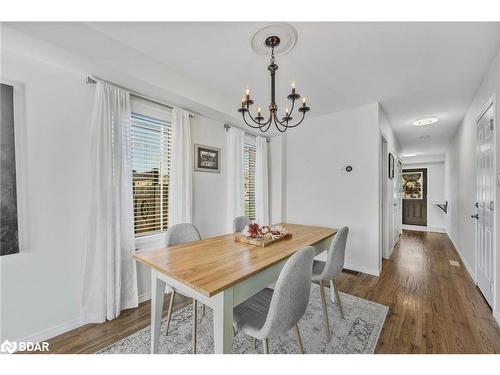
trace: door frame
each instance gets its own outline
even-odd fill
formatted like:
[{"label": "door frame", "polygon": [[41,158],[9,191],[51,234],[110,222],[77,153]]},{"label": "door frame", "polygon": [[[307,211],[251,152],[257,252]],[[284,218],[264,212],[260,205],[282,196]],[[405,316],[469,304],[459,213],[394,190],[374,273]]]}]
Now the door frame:
[{"label": "door frame", "polygon": [[[402,178],[403,162],[399,155],[395,155],[395,165],[400,164],[399,170],[399,174],[393,178],[398,180],[396,181],[393,180],[393,185],[396,184],[398,191],[398,196],[397,196],[399,208],[398,214],[397,218],[394,218],[394,213],[392,213],[393,222],[398,223],[397,227],[398,231],[398,240],[393,243],[393,247],[389,250],[391,255],[392,251],[399,241],[401,237],[402,227]],[[396,225],[393,223],[393,232]],[[394,208],[394,201],[393,203],[393,210]]]},{"label": "door frame", "polygon": [[379,133],[379,243],[378,266],[379,274],[382,270],[382,260],[384,252],[384,248],[388,243],[388,228],[389,230],[388,221],[388,202],[389,202],[387,194],[388,166],[387,159],[389,150],[387,138],[381,130]]},{"label": "door frame", "polygon": [[[494,123],[493,136],[494,153],[493,162],[493,181],[495,181],[495,191],[493,195],[494,204],[493,227],[493,285],[493,289],[492,298],[493,302],[491,307],[492,311],[496,311],[497,299],[496,301],[497,287],[496,279],[497,275],[497,196],[497,187],[498,183],[497,178],[497,164],[496,160],[497,154],[497,133],[496,129],[497,123],[496,96],[494,93],[487,101],[475,119],[475,147],[476,151],[478,142],[477,137],[477,127],[481,118],[491,107],[493,110],[493,119]],[[477,232],[477,224],[476,222],[474,231],[475,235],[474,242],[475,257],[474,278],[474,282],[477,286],[478,265]],[[476,184],[474,202],[476,202],[477,196],[477,177],[476,178]],[[477,175],[477,150],[476,152],[476,158],[475,162],[476,174]]]}]

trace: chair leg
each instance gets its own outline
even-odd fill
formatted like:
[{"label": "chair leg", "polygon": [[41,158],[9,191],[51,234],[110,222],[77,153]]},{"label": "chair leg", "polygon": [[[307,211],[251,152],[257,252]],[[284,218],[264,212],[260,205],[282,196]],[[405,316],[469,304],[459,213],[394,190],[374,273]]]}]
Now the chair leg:
[{"label": "chair leg", "polygon": [[253,338],[253,348],[255,351],[257,347],[257,343],[256,338]]},{"label": "chair leg", "polygon": [[269,342],[268,338],[264,338],[266,339],[263,339],[263,348],[264,354],[269,354]]},{"label": "chair leg", "polygon": [[172,312],[175,295],[175,291],[172,291],[171,293],[170,300],[167,317],[166,328],[166,335],[168,335],[169,327],[171,319]]},{"label": "chair leg", "polygon": [[301,338],[299,329],[298,325],[295,325],[295,329],[296,337],[298,348],[301,354],[304,354],[304,350],[303,345]]},{"label": "chair leg", "polygon": [[336,302],[339,307],[341,314],[342,319],[345,319],[343,310],[342,306],[341,301],[336,283],[335,279],[331,280],[335,294],[335,298]]},{"label": "chair leg", "polygon": [[192,327],[192,353],[195,354],[196,354],[196,344],[197,319],[197,300],[195,299],[193,299],[193,313],[192,320],[193,318]]},{"label": "chair leg", "polygon": [[204,303],[202,306],[202,315],[205,316],[206,310],[206,306]]},{"label": "chair leg", "polygon": [[320,282],[320,291],[323,308],[324,320],[326,332],[327,339],[329,342],[331,338],[330,334],[328,317],[325,292],[324,283],[323,279]]},{"label": "chair leg", "polygon": [[332,303],[336,303],[336,299],[334,291],[335,287],[334,289],[334,281],[332,280],[330,280],[330,292]]}]

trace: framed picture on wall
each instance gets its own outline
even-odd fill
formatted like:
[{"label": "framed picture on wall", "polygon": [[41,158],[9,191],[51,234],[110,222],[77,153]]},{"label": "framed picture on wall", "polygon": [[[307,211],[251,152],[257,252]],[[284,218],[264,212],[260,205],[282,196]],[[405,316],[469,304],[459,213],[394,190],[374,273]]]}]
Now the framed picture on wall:
[{"label": "framed picture on wall", "polygon": [[2,80],[0,84],[0,111],[2,115],[0,123],[0,138],[2,142],[0,149],[0,189],[1,193],[0,200],[0,256],[15,254],[19,253],[23,246],[23,234],[25,230],[25,199],[24,185],[22,182],[25,169],[21,168],[24,164],[24,128],[23,124],[24,88],[20,83]]},{"label": "framed picture on wall", "polygon": [[194,146],[194,164],[195,162],[194,170],[197,171],[209,172],[216,173],[220,173],[220,149],[218,148],[196,144]]},{"label": "framed picture on wall", "polygon": [[388,158],[388,177],[389,179],[393,179],[394,177],[394,164],[395,160],[393,155],[391,154],[393,153],[389,153]]}]

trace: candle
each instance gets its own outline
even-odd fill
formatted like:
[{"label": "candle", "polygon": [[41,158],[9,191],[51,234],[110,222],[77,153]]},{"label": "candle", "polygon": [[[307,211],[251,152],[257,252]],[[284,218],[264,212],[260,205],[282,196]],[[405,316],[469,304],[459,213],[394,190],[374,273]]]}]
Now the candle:
[{"label": "candle", "polygon": [[288,117],[289,111],[288,107],[287,109],[286,107],[285,112],[286,117]]},{"label": "candle", "polygon": [[293,80],[291,84],[292,90],[292,94],[295,94],[295,83]]},{"label": "candle", "polygon": [[261,107],[259,106],[257,110],[258,114],[259,117],[261,114]]},{"label": "candle", "polygon": [[303,102],[303,106],[306,106],[306,97],[303,97],[302,102]]},{"label": "candle", "polygon": [[250,97],[250,91],[247,87],[246,92],[246,99],[249,99]]}]

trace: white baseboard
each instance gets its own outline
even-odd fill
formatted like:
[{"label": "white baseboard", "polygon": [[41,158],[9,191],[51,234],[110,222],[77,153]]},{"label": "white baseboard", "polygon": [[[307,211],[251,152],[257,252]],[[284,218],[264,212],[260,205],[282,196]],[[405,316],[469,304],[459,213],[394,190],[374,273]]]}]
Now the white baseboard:
[{"label": "white baseboard", "polygon": [[78,318],[49,328],[48,328],[23,338],[16,340],[10,340],[12,341],[35,342],[41,342],[62,334],[77,328],[81,327],[83,325],[81,318]]},{"label": "white baseboard", "polygon": [[446,229],[441,227],[431,227],[425,226],[409,225],[403,224],[402,227],[402,229],[407,230],[418,231],[431,232],[442,233],[446,233]]},{"label": "white baseboard", "polygon": [[457,245],[456,243],[450,235],[448,235],[449,238],[457,252],[465,268],[473,282],[475,283],[476,279],[475,272],[470,266],[465,259],[460,249]]},{"label": "white baseboard", "polygon": [[146,301],[150,300],[151,296],[150,297],[150,292],[145,292],[147,293],[144,293],[140,295],[139,294],[138,300],[139,304]]},{"label": "white baseboard", "polygon": [[[81,318],[78,318],[49,328],[48,328],[26,337],[15,340],[10,341],[36,342],[44,341],[67,332],[80,327],[86,324]],[[145,302],[150,299],[150,292],[139,295],[139,303]]]},{"label": "white baseboard", "polygon": [[364,267],[346,263],[345,265],[344,263],[344,268],[349,270],[363,273],[378,277],[380,276],[380,272],[378,270],[374,270],[370,269]]},{"label": "white baseboard", "polygon": [[493,314],[494,319],[496,322],[499,328],[500,326],[500,310],[496,310],[498,311],[494,311]]}]

